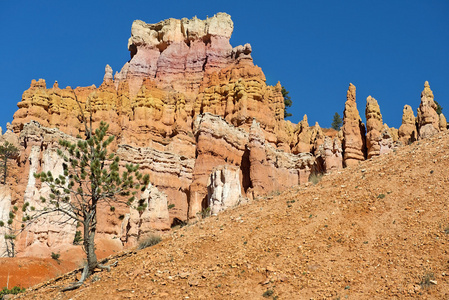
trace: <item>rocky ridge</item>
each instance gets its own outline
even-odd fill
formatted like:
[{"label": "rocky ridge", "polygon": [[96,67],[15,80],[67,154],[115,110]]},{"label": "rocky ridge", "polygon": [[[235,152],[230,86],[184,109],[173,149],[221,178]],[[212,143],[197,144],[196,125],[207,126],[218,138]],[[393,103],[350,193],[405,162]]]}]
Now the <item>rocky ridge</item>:
[{"label": "rocky ridge", "polygon": [[[310,127],[306,115],[298,125],[283,119],[284,105],[280,82],[275,86],[268,86],[262,70],[252,62],[250,44],[232,48],[229,42],[233,29],[233,24],[229,14],[219,13],[205,20],[193,19],[170,19],[154,24],[137,21],[133,22],[128,47],[132,57],[114,77],[112,68],[106,65],[103,83],[98,88],[94,86],[60,89],[57,82],[49,89],[43,79],[33,80],[29,89],[24,92],[13,121],[1,139],[15,144],[21,152],[12,165],[12,175],[1,191],[0,214],[1,220],[5,221],[12,206],[28,202],[37,203],[40,196],[49,192],[34,179],[33,173],[49,170],[62,175],[62,163],[56,154],[59,138],[74,140],[77,135],[83,136],[82,116],[91,114],[94,128],[103,120],[110,124],[108,133],[117,136],[112,149],[118,153],[124,163],[140,163],[143,172],[149,174],[151,183],[143,195],[148,206],[143,214],[136,213],[132,208],[120,207],[114,212],[101,206],[98,230],[99,240],[114,240],[119,247],[135,245],[139,239],[154,230],[167,230],[174,224],[196,218],[208,206],[215,212],[263,195],[281,191],[308,181],[310,174],[337,171],[346,166],[354,166],[366,159],[390,152],[400,146],[445,130],[445,118],[436,114],[432,91],[426,82],[416,120],[407,105],[404,109],[403,124],[398,131],[383,124],[379,106],[374,98],[368,97],[366,111],[367,125],[362,123],[356,104],[356,87],[350,83],[344,114],[344,125],[339,133],[327,136],[317,123]],[[45,256],[61,247],[69,247],[77,229],[73,226],[58,227],[55,222],[58,216],[48,216],[19,237],[16,250],[20,257],[40,253]],[[6,252],[0,239],[0,253]]]}]

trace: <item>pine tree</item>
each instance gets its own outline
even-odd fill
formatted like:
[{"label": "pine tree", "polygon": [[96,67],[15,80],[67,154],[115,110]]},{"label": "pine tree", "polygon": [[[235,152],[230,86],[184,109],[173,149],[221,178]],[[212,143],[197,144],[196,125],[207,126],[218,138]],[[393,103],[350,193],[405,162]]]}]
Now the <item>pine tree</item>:
[{"label": "pine tree", "polygon": [[443,109],[441,105],[435,100],[434,101],[437,107],[436,111],[439,116],[441,114]]},{"label": "pine tree", "polygon": [[287,107],[291,107],[292,105],[292,101],[290,96],[288,96],[289,92],[286,90],[284,86],[282,86],[282,88],[281,92],[284,99],[284,106],[285,104],[284,113],[284,118],[286,118],[292,116],[292,114],[291,113],[287,113]]},{"label": "pine tree", "polygon": [[2,145],[0,147],[0,155],[3,159],[3,184],[7,183],[6,182],[7,174],[7,163],[8,159],[12,158],[17,156],[19,152],[18,148],[13,145],[7,141]]},{"label": "pine tree", "polygon": [[339,131],[343,123],[343,122],[339,114],[336,112],[334,115],[332,124],[331,125],[332,128],[338,131]]},{"label": "pine tree", "polygon": [[27,215],[24,219],[32,221],[41,216],[53,212],[59,212],[66,217],[66,222],[75,222],[81,224],[83,228],[82,241],[87,260],[80,281],[64,289],[69,290],[77,288],[94,272],[95,268],[106,269],[111,267],[101,265],[98,261],[95,252],[95,237],[97,222],[97,209],[100,204],[109,205],[112,209],[119,199],[127,198],[123,201],[128,205],[132,203],[138,190],[144,190],[150,180],[148,175],[143,176],[139,171],[139,165],[126,164],[126,170],[120,173],[119,168],[119,157],[114,153],[109,153],[108,147],[114,139],[114,135],[107,137],[108,124],[101,122],[99,128],[94,131],[92,129],[92,121],[89,128],[86,124],[86,139],[72,143],[66,140],[60,140],[59,143],[63,150],[58,149],[57,153],[64,161],[64,174],[54,178],[51,172],[34,174],[35,177],[48,185],[50,189],[49,197],[41,197],[44,209],[38,211],[24,204]]}]

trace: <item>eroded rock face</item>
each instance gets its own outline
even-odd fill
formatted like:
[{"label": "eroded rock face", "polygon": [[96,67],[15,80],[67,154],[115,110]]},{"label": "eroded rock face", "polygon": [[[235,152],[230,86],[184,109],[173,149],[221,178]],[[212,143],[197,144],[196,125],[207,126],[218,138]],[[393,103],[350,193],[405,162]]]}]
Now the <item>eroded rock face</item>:
[{"label": "eroded rock face", "polygon": [[[117,154],[121,159],[122,164],[130,163],[139,164],[141,172],[150,176],[150,181],[160,192],[165,194],[169,205],[173,203],[174,207],[170,211],[170,217],[166,223],[159,221],[159,227],[168,228],[175,218],[182,220],[186,220],[189,206],[189,188],[192,183],[195,160],[186,156],[180,155],[170,152],[164,152],[151,148],[135,147],[127,145],[118,145]],[[160,219],[165,221],[165,216],[161,216]]]},{"label": "eroded rock face", "polygon": [[344,165],[349,166],[354,165],[365,159],[366,146],[365,145],[365,126],[362,122],[356,105],[356,87],[352,84],[350,84],[347,93],[347,99],[345,105],[342,130],[344,138]]},{"label": "eroded rock face", "polygon": [[268,141],[274,145],[284,142],[282,131],[278,128],[282,126],[283,119],[284,103],[281,91],[282,87],[279,83],[274,87],[267,86],[265,83],[265,76],[260,68],[251,64],[239,64],[235,66],[225,68],[218,73],[214,73],[207,77],[203,82],[195,102],[195,114],[210,113],[221,116],[229,123],[236,127],[240,127],[248,131],[251,126],[253,118],[256,118],[260,123]]},{"label": "eroded rock face", "polygon": [[[395,133],[386,125],[388,124],[384,124],[379,137],[379,155],[381,155],[386,154],[390,152],[395,148],[396,148],[395,139]],[[397,137],[396,140],[397,142]]]},{"label": "eroded rock face", "polygon": [[342,169],[343,167],[343,151],[340,139],[338,137],[332,138],[325,136],[323,144],[319,148],[318,156],[323,162],[324,170],[322,171],[328,173],[330,172]]},{"label": "eroded rock face", "polygon": [[[109,211],[110,206],[103,203],[98,209],[97,239],[121,239],[128,245],[135,245],[140,237],[152,230],[166,230],[170,228],[171,219],[181,215],[184,220],[187,213],[187,192],[190,183],[194,160],[171,153],[161,152],[153,149],[137,148],[127,145],[119,145],[116,151],[121,159],[121,169],[127,163],[140,163],[142,170],[152,178],[152,182],[159,184],[165,193],[161,192],[153,185],[149,185],[141,197],[147,205],[145,210],[140,215],[135,209],[130,211],[123,202],[117,202],[116,212]],[[63,175],[63,159],[55,152],[59,147],[58,140],[63,139],[75,142],[75,138],[56,129],[43,127],[38,123],[33,121],[25,125],[20,135],[20,144],[23,150],[21,157],[25,162],[22,167],[23,172],[26,176],[26,185],[21,203],[27,202],[38,211],[46,206],[41,202],[40,197],[48,198],[49,192],[48,186],[38,183],[34,177],[34,173],[51,171],[54,176]],[[56,212],[46,214],[27,227],[18,239],[16,251],[18,256],[33,256],[50,257],[51,252],[57,252],[63,247],[70,247],[74,239],[77,225],[65,215]],[[168,205],[171,201],[177,208],[169,217]],[[130,215],[127,219],[120,221],[119,215]],[[167,193],[171,196],[170,201],[167,200]]]},{"label": "eroded rock face", "polygon": [[145,237],[156,230],[166,230],[170,228],[170,222],[167,195],[159,190],[153,185],[150,183],[145,190],[140,196],[141,202],[139,204],[145,207],[142,211],[138,211],[134,206],[129,208],[130,212],[124,216],[125,218],[121,225],[122,231],[121,240],[126,243],[127,246],[134,246],[138,244],[138,241]]},{"label": "eroded rock face", "polygon": [[292,186],[307,182],[310,174],[315,163],[315,157],[310,153],[290,154],[276,149],[268,143],[266,143],[264,136],[259,124],[255,120],[253,122],[249,136],[249,150],[250,174],[252,186],[251,190],[254,196],[265,194],[272,192],[280,192]]},{"label": "eroded rock face", "polygon": [[151,78],[166,88],[171,88],[184,93],[197,93],[204,74],[220,70],[232,62],[232,47],[229,42],[233,29],[233,23],[230,16],[224,13],[219,13],[205,20],[201,20],[195,17],[191,19],[168,19],[155,24],[148,24],[139,20],[133,22],[131,33],[131,37],[128,42],[128,48],[131,53],[132,58],[126,71],[126,75],[118,75],[122,78],[125,77],[129,82],[130,94],[135,96],[144,78]]},{"label": "eroded rock face", "polygon": [[439,117],[436,111],[437,107],[434,101],[434,96],[427,80],[424,85],[424,89],[421,94],[421,101],[420,105],[418,109],[418,116],[417,118],[419,137],[421,139],[427,138],[439,132]]},{"label": "eroded rock face", "polygon": [[264,133],[259,123],[254,119],[249,134],[243,129],[229,124],[222,118],[205,112],[195,120],[195,135],[197,139],[197,156],[193,173],[193,180],[190,189],[190,196],[189,217],[193,218],[206,204],[210,202],[204,188],[211,184],[210,178],[215,176],[214,167],[227,168],[239,173],[241,195],[250,198],[256,196],[278,191],[282,191],[289,187],[308,181],[309,176],[315,164],[314,156],[310,153],[292,154],[277,149],[271,144],[265,140]]},{"label": "eroded rock face", "polygon": [[10,256],[8,246],[6,238],[5,240],[5,235],[10,234],[8,227],[9,213],[11,210],[11,191],[8,185],[2,185],[0,188],[0,220],[4,225],[0,227],[0,257],[6,257]]},{"label": "eroded rock face", "polygon": [[219,166],[214,169],[210,175],[207,188],[208,194],[208,201],[211,214],[216,214],[229,208],[237,206],[242,201],[241,181],[239,177],[241,172],[240,167],[224,165],[226,166]]},{"label": "eroded rock face", "polygon": [[197,155],[193,172],[193,180],[190,189],[190,195],[189,218],[195,217],[198,212],[201,212],[202,208],[207,206],[207,190],[208,180],[215,166],[227,165],[232,166],[242,167],[239,177],[241,181],[241,186],[244,193],[250,184],[248,169],[248,155],[246,151],[246,146],[248,142],[248,134],[245,130],[237,128],[232,125],[227,123],[223,118],[208,113],[204,113],[196,118],[194,126],[197,143]]},{"label": "eroded rock face", "polygon": [[[51,189],[46,185],[42,185],[35,180],[34,173],[51,171],[54,176],[59,176],[64,174],[63,167],[63,159],[56,153],[58,140],[61,138],[69,140],[75,140],[70,136],[66,135],[56,129],[49,129],[41,126],[36,122],[31,122],[24,127],[20,138],[20,142],[26,157],[26,163],[25,165],[27,182],[23,198],[23,203],[29,203],[28,211],[32,206],[37,210],[41,210],[46,206],[40,199],[40,197],[48,198]],[[74,221],[70,219],[64,214],[60,212],[53,212],[44,215],[36,220],[21,233],[17,248],[18,256],[32,256],[49,257],[53,251],[62,245],[71,245],[75,236],[76,226]],[[61,204],[64,209],[69,209],[68,205]]]}]

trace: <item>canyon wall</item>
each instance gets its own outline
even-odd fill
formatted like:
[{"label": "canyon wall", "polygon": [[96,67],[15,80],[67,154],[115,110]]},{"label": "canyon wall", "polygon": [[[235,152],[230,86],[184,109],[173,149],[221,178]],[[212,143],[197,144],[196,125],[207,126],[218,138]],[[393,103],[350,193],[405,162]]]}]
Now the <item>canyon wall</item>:
[{"label": "canyon wall", "polygon": [[[283,190],[308,181],[311,174],[335,171],[363,160],[389,152],[396,147],[433,134],[445,128],[445,117],[436,115],[432,92],[426,81],[417,119],[408,105],[404,109],[403,124],[398,131],[383,124],[379,106],[374,98],[368,97],[365,113],[368,125],[363,124],[357,109],[354,84],[349,86],[341,131],[330,134],[316,123],[311,127],[306,114],[298,125],[284,119],[284,102],[281,83],[268,86],[262,69],[253,63],[251,44],[232,47],[229,41],[233,30],[233,22],[228,14],[219,13],[208,19],[169,19],[153,24],[137,21],[133,22],[128,43],[131,59],[114,75],[111,67],[107,64],[102,84],[98,87],[60,88],[56,81],[49,89],[44,79],[33,80],[29,89],[24,92],[12,122],[0,139],[0,143],[7,141],[19,147],[20,155],[10,160],[10,172],[5,185],[0,186],[0,221],[8,222],[10,211],[26,202],[36,207],[43,207],[39,197],[48,195],[49,189],[34,177],[35,172],[50,171],[55,175],[63,174],[62,160],[57,154],[59,139],[74,140],[85,137],[85,121],[91,119],[95,129],[102,120],[109,124],[108,134],[116,137],[110,149],[120,157],[122,170],[127,163],[139,164],[141,172],[150,176],[150,183],[138,197],[145,205],[144,211],[118,204],[113,211],[108,205],[99,206],[97,234],[98,239],[113,241],[119,247],[135,246],[142,237],[155,230],[168,230],[172,226],[198,217],[208,207],[214,214],[256,197]],[[72,222],[61,222],[61,215],[56,214],[47,215],[25,229],[17,239],[14,251],[19,255],[41,255],[48,257],[51,252],[71,247],[78,226]],[[0,254],[7,253],[5,235],[7,227],[0,227]],[[19,211],[12,227],[19,228],[22,215]]]}]

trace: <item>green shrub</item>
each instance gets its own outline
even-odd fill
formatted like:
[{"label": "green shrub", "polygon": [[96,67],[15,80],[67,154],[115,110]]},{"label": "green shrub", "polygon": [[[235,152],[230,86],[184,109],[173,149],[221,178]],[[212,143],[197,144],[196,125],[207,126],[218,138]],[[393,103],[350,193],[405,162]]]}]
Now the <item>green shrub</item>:
[{"label": "green shrub", "polygon": [[202,211],[197,213],[197,214],[201,219],[205,219],[206,217],[210,216],[211,212],[211,211],[210,207],[206,207],[208,208],[203,208]]},{"label": "green shrub", "polygon": [[76,231],[75,236],[73,241],[73,245],[79,245],[82,240],[82,238],[81,231]]},{"label": "green shrub", "polygon": [[434,273],[426,273],[421,279],[421,280],[420,284],[422,288],[426,289],[430,288],[433,284],[436,284],[435,281]]},{"label": "green shrub", "polygon": [[60,256],[60,255],[61,254],[57,253],[52,252],[51,257],[51,258],[55,260],[59,260]]},{"label": "green shrub", "polygon": [[3,296],[10,294],[16,295],[17,294],[21,293],[25,291],[25,288],[22,288],[15,286],[11,289],[7,289],[5,286],[0,292],[0,299],[3,299]]},{"label": "green shrub", "polygon": [[265,298],[267,298],[273,295],[274,293],[274,291],[272,290],[268,290],[264,292],[262,296]]},{"label": "green shrub", "polygon": [[321,180],[323,176],[322,174],[312,173],[309,177],[309,182],[312,182],[314,185],[321,181]]},{"label": "green shrub", "polygon": [[162,239],[161,237],[157,235],[151,234],[143,239],[143,240],[139,242],[138,249],[141,250],[155,245],[162,241]]}]

